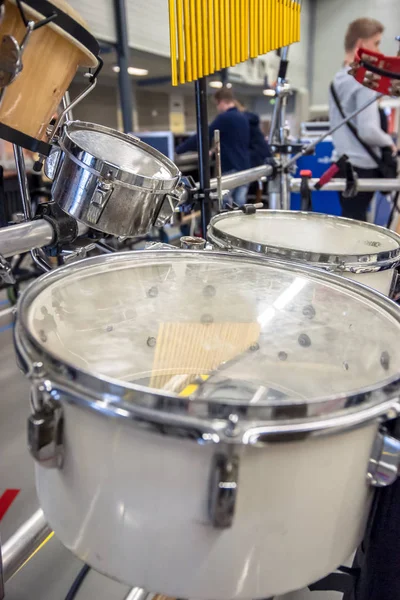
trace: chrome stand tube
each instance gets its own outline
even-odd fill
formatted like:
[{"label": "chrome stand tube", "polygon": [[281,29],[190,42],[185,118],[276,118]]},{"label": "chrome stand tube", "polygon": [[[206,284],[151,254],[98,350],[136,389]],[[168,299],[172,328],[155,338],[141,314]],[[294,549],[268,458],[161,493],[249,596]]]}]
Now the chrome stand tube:
[{"label": "chrome stand tube", "polygon": [[21,147],[13,143],[13,149],[19,185],[21,196],[24,218],[25,221],[29,221],[32,220],[32,212],[31,201],[28,182],[26,174],[26,170],[24,158],[23,151]]},{"label": "chrome stand tube", "polygon": [[[222,190],[229,190],[239,186],[248,184],[258,180],[263,180],[272,174],[273,170],[270,165],[264,165],[230,174],[224,175],[221,178],[221,184]],[[218,185],[218,178],[213,178],[210,182],[210,189],[217,189]]]},{"label": "chrome stand tube", "polygon": [[145,590],[142,588],[134,587],[128,594],[125,598],[124,600],[152,600],[155,596],[155,594],[150,593]]},{"label": "chrome stand tube", "polygon": [[[400,191],[400,178],[396,179],[388,179],[373,178],[369,179],[357,179],[357,190],[361,192],[368,191],[379,191],[383,192]],[[344,191],[346,188],[346,180],[338,178],[339,179],[333,179],[322,187],[320,191]],[[290,188],[292,192],[300,192],[301,178],[292,178],[290,181]],[[315,185],[319,180],[314,178],[308,180],[308,184],[311,191],[313,191]]]},{"label": "chrome stand tube", "polygon": [[[31,221],[33,216],[28,182],[26,172],[26,168],[22,148],[14,144],[13,147],[18,179],[22,202],[25,222]],[[42,251],[35,248],[30,251],[33,260],[38,267],[45,272],[51,270],[51,266],[47,262],[44,254]]]},{"label": "chrome stand tube", "polygon": [[25,522],[7,542],[2,546],[3,570],[3,574],[4,582],[7,582],[24,564],[46,539],[52,532],[46,521],[42,510],[38,509],[29,520]]}]

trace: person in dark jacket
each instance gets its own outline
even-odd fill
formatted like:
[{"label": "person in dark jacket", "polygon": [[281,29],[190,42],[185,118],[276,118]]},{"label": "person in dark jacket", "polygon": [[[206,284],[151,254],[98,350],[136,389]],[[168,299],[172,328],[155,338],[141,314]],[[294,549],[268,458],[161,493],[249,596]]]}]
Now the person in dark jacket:
[{"label": "person in dark jacket", "polygon": [[[215,130],[220,130],[221,150],[221,160],[222,174],[229,174],[250,168],[249,143],[250,145],[250,127],[248,118],[236,107],[235,99],[231,90],[227,88],[222,88],[215,93],[215,99],[219,114],[209,126],[209,140],[211,146],[214,136]],[[244,185],[232,190],[231,194],[225,199],[225,204],[232,204],[232,202],[238,206],[245,204],[247,195],[248,185]],[[197,134],[189,138],[176,148],[176,153],[180,154],[191,151],[197,151]]]},{"label": "person in dark jacket", "polygon": [[[268,159],[272,161],[273,157],[271,150],[260,127],[260,120],[257,114],[247,111],[245,107],[238,101],[236,103],[237,108],[248,118],[250,129],[250,142],[249,146],[250,160],[250,167],[253,168],[264,164]],[[258,182],[253,182],[249,188],[249,194],[256,197],[256,201],[261,201],[262,195],[262,188]]]}]

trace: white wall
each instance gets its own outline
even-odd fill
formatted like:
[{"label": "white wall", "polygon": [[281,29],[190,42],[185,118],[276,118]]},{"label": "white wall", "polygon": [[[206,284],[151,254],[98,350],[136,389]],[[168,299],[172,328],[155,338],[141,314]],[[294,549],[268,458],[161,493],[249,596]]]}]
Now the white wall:
[{"label": "white wall", "polygon": [[348,25],[352,20],[362,17],[370,17],[378,19],[384,24],[385,28],[382,51],[387,54],[396,55],[398,47],[393,38],[400,34],[400,0],[318,0],[316,20],[316,33],[314,53],[314,75],[312,95],[312,104],[317,105],[327,104],[329,85],[335,73],[340,67],[343,60],[344,51],[343,47],[345,32]]}]

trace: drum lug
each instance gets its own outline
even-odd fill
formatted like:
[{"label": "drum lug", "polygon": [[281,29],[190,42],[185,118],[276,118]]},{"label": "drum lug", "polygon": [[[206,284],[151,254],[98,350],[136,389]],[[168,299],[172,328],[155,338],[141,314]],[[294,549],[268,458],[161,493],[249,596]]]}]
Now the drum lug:
[{"label": "drum lug", "polygon": [[[28,419],[28,448],[33,458],[42,466],[46,468],[61,468],[63,461],[63,414],[61,405],[57,403],[52,399],[48,397],[48,393],[43,391],[43,386],[34,386],[36,390],[32,390],[36,397],[35,405],[38,407]],[[38,402],[38,394],[43,396],[40,402]]]},{"label": "drum lug", "polygon": [[114,183],[112,179],[112,175],[109,174],[104,177],[100,178],[97,184],[93,195],[91,199],[87,214],[87,218],[89,222],[96,224],[99,220],[104,209],[114,190]]},{"label": "drum lug", "polygon": [[238,483],[239,459],[237,456],[228,456],[219,453],[214,456],[211,474],[209,497],[209,515],[212,525],[216,528],[229,528],[232,526],[236,503]]},{"label": "drum lug", "polygon": [[385,431],[379,431],[374,443],[371,457],[369,463],[367,478],[371,485],[377,487],[385,487],[392,484],[397,478],[400,465],[400,440],[388,435]]}]

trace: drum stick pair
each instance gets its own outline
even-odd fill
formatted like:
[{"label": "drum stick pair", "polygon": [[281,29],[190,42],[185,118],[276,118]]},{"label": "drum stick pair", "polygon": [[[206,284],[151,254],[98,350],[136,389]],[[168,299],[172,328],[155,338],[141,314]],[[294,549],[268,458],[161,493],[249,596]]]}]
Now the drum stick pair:
[{"label": "drum stick pair", "polygon": [[186,82],[190,82],[245,61],[300,40],[300,21],[301,5],[299,0],[169,0],[169,14],[172,82],[175,86]]}]

